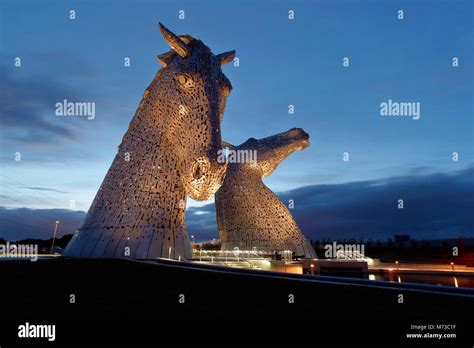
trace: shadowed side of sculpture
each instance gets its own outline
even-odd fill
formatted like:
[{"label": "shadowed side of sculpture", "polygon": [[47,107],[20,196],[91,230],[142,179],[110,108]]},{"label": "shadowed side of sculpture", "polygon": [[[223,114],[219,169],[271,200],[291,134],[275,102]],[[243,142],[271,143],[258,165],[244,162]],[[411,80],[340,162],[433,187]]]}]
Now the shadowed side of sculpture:
[{"label": "shadowed side of sculpture", "polygon": [[314,249],[301,232],[288,209],[268,187],[263,183],[262,178],[269,175],[275,170],[279,163],[295,151],[302,150],[309,145],[309,135],[302,130],[295,128],[285,132],[259,140],[251,138],[239,146],[228,145],[233,152],[256,151],[256,161],[247,161],[235,163],[229,162],[224,182],[221,187],[216,193],[215,199],[217,223],[223,250],[233,250],[236,246],[240,249],[249,250],[255,247],[260,250],[272,251],[277,250],[292,250],[298,255],[313,258],[317,257]]},{"label": "shadowed side of sculpture", "polygon": [[89,210],[84,224],[65,249],[64,255],[82,257],[125,257],[145,259],[157,257],[192,258],[191,246],[185,223],[186,199],[188,195],[195,200],[206,200],[220,187],[227,165],[217,162],[217,153],[221,147],[220,123],[223,117],[227,97],[232,90],[232,86],[221,70],[221,66],[234,58],[235,51],[214,55],[204,43],[188,35],[177,36],[160,24],[161,33],[172,50],[157,57],[163,66],[146,90],[119,148],[114,160]]}]

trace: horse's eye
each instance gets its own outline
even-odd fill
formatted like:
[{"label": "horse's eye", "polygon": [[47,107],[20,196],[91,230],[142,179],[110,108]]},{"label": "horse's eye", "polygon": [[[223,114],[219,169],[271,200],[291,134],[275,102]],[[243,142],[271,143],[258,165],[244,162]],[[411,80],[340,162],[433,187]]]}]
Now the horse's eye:
[{"label": "horse's eye", "polygon": [[191,77],[183,74],[179,74],[177,77],[177,79],[180,85],[184,87],[190,87],[193,85],[193,81]]},{"label": "horse's eye", "polygon": [[184,85],[185,84],[187,80],[186,76],[182,75],[179,75],[178,78],[179,83],[182,85]]}]

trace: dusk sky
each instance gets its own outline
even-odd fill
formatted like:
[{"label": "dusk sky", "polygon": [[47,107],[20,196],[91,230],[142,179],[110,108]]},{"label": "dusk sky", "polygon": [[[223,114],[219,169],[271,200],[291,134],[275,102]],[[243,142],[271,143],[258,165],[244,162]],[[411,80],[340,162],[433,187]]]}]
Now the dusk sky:
[{"label": "dusk sky", "polygon": [[[0,234],[14,239],[14,227],[49,223],[49,215],[24,218],[12,208],[43,209],[69,209],[71,200],[76,204],[73,210],[87,211],[108,169],[145,90],[161,66],[155,56],[169,50],[158,29],[158,20],[177,34],[189,34],[203,41],[216,54],[235,49],[241,66],[227,65],[222,69],[233,85],[222,125],[223,140],[239,145],[250,137],[262,138],[296,127],[303,128],[310,136],[311,147],[288,157],[265,182],[276,193],[295,201],[295,218],[314,239],[325,226],[308,224],[308,217],[317,212],[333,218],[324,220],[326,225],[335,224],[324,232],[350,236],[348,225],[334,231],[339,216],[348,217],[347,212],[340,212],[340,197],[364,197],[353,203],[353,213],[360,209],[357,202],[376,201],[390,209],[405,192],[416,192],[419,215],[405,214],[396,230],[386,224],[373,223],[375,218],[398,219],[392,215],[362,216],[372,222],[365,225],[358,221],[351,227],[368,236],[398,232],[438,230],[441,236],[474,236],[469,209],[472,205],[474,85],[473,74],[473,1],[437,1],[434,7],[427,1],[151,1],[25,1],[0,0],[0,126],[0,222]],[[409,117],[381,117],[380,104],[389,100],[420,103],[420,120]],[[55,116],[55,103],[64,101],[95,102],[96,118]],[[451,215],[439,225],[427,224],[438,219],[444,199],[462,215]],[[198,215],[213,216],[211,201],[194,202],[187,203]],[[366,188],[387,185],[391,195],[377,194]],[[318,188],[334,188],[332,198],[318,193]],[[76,20],[69,20],[70,9],[76,10]],[[295,10],[295,20],[288,19],[288,10]],[[404,20],[397,19],[398,9],[404,10]],[[124,67],[124,57],[130,57],[131,67]],[[289,104],[295,105],[295,114],[288,114]],[[343,67],[343,57],[349,57],[349,67]],[[185,20],[178,19],[180,9],[185,11]],[[15,57],[21,58],[21,67],[15,67]],[[453,152],[459,153],[459,161],[452,161]],[[453,67],[453,56],[458,58],[459,66]],[[21,161],[15,161],[15,153],[21,153]],[[324,205],[332,212],[317,210]],[[342,161],[347,150],[350,160]],[[208,238],[204,227],[200,236]]]}]

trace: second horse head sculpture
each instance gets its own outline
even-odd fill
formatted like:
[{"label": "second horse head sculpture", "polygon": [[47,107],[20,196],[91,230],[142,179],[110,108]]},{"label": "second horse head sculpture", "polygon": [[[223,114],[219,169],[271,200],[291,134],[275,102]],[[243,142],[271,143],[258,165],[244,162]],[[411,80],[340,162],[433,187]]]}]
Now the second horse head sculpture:
[{"label": "second horse head sculpture", "polygon": [[[314,249],[301,231],[289,210],[278,197],[263,183],[262,178],[270,175],[284,159],[294,152],[302,150],[309,146],[309,135],[301,129],[295,128],[285,132],[261,139],[251,138],[239,146],[225,145],[235,154],[238,161],[229,161],[226,177],[223,184],[215,196],[217,223],[223,250],[232,250],[236,248],[247,250],[257,249],[261,251],[269,252],[290,250],[299,256],[310,258],[317,257]],[[247,161],[248,157],[253,160]]]}]

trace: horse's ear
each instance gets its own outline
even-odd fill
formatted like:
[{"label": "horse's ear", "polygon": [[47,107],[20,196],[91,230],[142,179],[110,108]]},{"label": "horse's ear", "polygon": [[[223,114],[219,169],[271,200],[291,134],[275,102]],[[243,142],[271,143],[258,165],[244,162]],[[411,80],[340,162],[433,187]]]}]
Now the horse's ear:
[{"label": "horse's ear", "polygon": [[162,67],[166,67],[173,58],[174,58],[176,54],[174,51],[170,51],[163,54],[157,56],[157,60],[164,66]]},{"label": "horse's ear", "polygon": [[184,41],[182,41],[179,37],[169,30],[163,25],[159,23],[160,30],[165,40],[169,45],[173,51],[174,51],[179,55],[184,58],[188,56],[189,54],[189,49]]},{"label": "horse's ear", "polygon": [[219,60],[221,66],[226,64],[232,61],[235,57],[236,51],[234,50],[226,52],[217,55],[217,59]]}]

